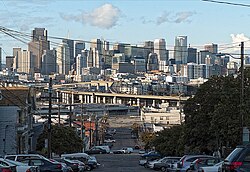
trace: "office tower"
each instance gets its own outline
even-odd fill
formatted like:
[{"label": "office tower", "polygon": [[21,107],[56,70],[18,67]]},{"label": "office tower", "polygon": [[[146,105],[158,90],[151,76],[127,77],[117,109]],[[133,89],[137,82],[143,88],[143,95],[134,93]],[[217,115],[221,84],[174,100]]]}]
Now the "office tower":
[{"label": "office tower", "polygon": [[18,65],[18,58],[21,58],[21,48],[13,48],[13,55],[14,59],[13,66],[13,71],[17,71]]},{"label": "office tower", "polygon": [[6,67],[8,70],[9,71],[13,71],[14,63],[14,58],[16,57],[12,56],[6,56]]},{"label": "office tower", "polygon": [[35,28],[32,32],[32,38],[31,42],[28,43],[28,51],[29,51],[32,53],[32,57],[34,62],[34,66],[31,66],[33,71],[36,72],[40,72],[42,66],[41,65],[42,59],[42,55],[44,50],[49,50],[50,48],[50,44],[47,38],[47,30],[44,29],[46,28]]},{"label": "office tower", "polygon": [[125,51],[125,44],[120,43],[117,43],[113,44],[113,50],[118,53],[124,53]]},{"label": "office tower", "polygon": [[33,72],[31,67],[33,66],[34,59],[32,58],[32,54],[31,52],[26,50],[22,50],[20,56],[18,56],[18,65],[17,72],[21,73],[25,73],[30,74]]},{"label": "office tower", "polygon": [[215,55],[218,53],[218,45],[216,44],[210,44],[212,45],[208,44],[204,46],[205,50],[206,50]]},{"label": "office tower", "polygon": [[78,54],[76,58],[76,75],[80,76],[81,75],[83,74],[83,69],[86,68],[87,68],[87,59],[89,54],[89,50],[85,50],[87,49],[83,50],[82,50],[81,54]]},{"label": "office tower", "polygon": [[197,63],[197,49],[195,48],[188,48],[188,49],[187,63]]},{"label": "office tower", "polygon": [[75,43],[75,48],[74,57],[77,57],[79,53],[80,54],[83,52],[81,51],[85,49],[85,43],[83,42],[78,42],[80,41],[76,42]]},{"label": "office tower", "polygon": [[45,50],[42,56],[42,67],[41,74],[46,75],[48,75],[56,72],[56,59],[57,55],[56,53],[56,49],[52,49],[54,50]]},{"label": "office tower", "polygon": [[176,64],[186,64],[187,62],[188,51],[187,50],[187,36],[177,36],[175,39],[174,53],[174,57]]},{"label": "office tower", "polygon": [[141,56],[135,56],[133,59],[132,64],[134,65],[135,73],[140,72],[146,72],[145,62],[145,58]]},{"label": "office tower", "polygon": [[164,66],[167,65],[168,59],[167,51],[166,48],[166,44],[165,39],[156,39],[154,42],[154,53],[156,53],[158,58],[159,70],[163,71],[164,70]]},{"label": "office tower", "polygon": [[57,65],[57,72],[60,74],[68,75],[70,71],[70,52],[69,47],[67,43],[63,43],[63,42],[57,47],[56,52],[57,50],[57,57],[56,61]]},{"label": "office tower", "polygon": [[145,59],[145,62],[146,72],[147,70],[148,57],[150,53],[153,53],[154,49],[154,42],[152,41],[145,41],[144,44],[144,48],[143,46],[144,50],[144,55],[143,55]]},{"label": "office tower", "polygon": [[[103,45],[101,40],[99,39],[93,39],[91,40],[90,51],[93,51],[89,54],[91,54],[91,56],[89,56],[89,58],[92,56],[92,66],[89,67],[96,67],[102,69],[104,68],[104,63],[105,59],[104,61],[103,50]],[[88,63],[88,65],[90,61],[91,62],[90,58],[89,61]]]},{"label": "office tower", "polygon": [[[197,64],[206,64],[206,59],[210,57],[211,57],[211,53],[207,50],[202,50],[198,53],[198,57]],[[213,64],[213,62],[210,63]]]},{"label": "office tower", "polygon": [[62,42],[67,44],[69,48],[70,63],[70,68],[72,69],[76,68],[74,67],[75,61],[75,59],[74,56],[75,58],[74,53],[75,53],[74,50],[75,52],[74,47],[74,40],[67,39],[63,39]]},{"label": "office tower", "polygon": [[103,43],[103,47],[104,51],[109,51],[109,42],[108,41],[104,41]]},{"label": "office tower", "polygon": [[158,70],[159,68],[158,58],[156,53],[151,53],[148,55],[147,70],[147,71]]}]

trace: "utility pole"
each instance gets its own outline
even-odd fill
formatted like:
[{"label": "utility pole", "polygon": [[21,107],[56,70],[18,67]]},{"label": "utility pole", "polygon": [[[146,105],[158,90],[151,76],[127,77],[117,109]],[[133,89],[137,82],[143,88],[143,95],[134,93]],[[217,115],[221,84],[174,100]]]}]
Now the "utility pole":
[{"label": "utility pole", "polygon": [[[244,102],[244,42],[241,42],[241,58],[240,56],[241,60],[241,109],[243,108]],[[243,128],[244,124],[243,126],[244,119],[243,110],[241,110],[241,126],[242,130]]]},{"label": "utility pole", "polygon": [[52,78],[50,78],[49,85],[49,90],[48,88],[49,96],[49,105],[48,120],[48,153],[47,151],[48,155],[47,154],[49,160],[51,157],[51,119],[52,103]]},{"label": "utility pole", "polygon": [[70,127],[72,127],[72,94],[70,94],[69,102],[70,104],[70,110],[69,123]]}]

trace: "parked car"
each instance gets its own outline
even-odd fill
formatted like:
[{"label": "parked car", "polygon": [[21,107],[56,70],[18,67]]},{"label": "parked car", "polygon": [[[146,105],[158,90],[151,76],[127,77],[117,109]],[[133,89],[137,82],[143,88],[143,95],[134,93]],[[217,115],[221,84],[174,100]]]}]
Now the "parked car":
[{"label": "parked car", "polygon": [[44,156],[37,154],[18,154],[16,155],[5,155],[4,159],[9,159],[10,160],[22,162],[24,159],[29,158],[46,158]]},{"label": "parked car", "polygon": [[199,158],[192,162],[190,165],[188,172],[198,172],[199,168],[209,166],[213,166],[218,163],[222,161],[222,159],[215,157],[205,157],[203,158]]},{"label": "parked car", "polygon": [[139,154],[145,154],[147,152],[143,149],[140,149],[139,152]]},{"label": "parked car", "polygon": [[50,160],[43,158],[25,158],[27,159],[23,159],[22,162],[28,165],[33,166],[39,166],[40,172],[46,172],[50,171],[57,172],[62,172],[62,164],[50,161]]},{"label": "parked car", "polygon": [[123,148],[122,148],[125,152],[127,154],[133,153],[133,148],[129,147],[125,147]]},{"label": "parked car", "polygon": [[0,164],[7,166],[15,166],[16,170],[16,172],[39,172],[39,168],[36,166],[29,166],[23,163],[16,161],[14,161],[6,159],[0,158]]},{"label": "parked car", "polygon": [[84,153],[74,153],[70,154],[62,154],[61,157],[67,159],[74,160],[78,160],[84,163],[86,167],[86,170],[89,171],[95,168],[96,168],[101,164],[99,164],[94,156],[89,156],[88,154]]},{"label": "parked car", "polygon": [[172,166],[171,165],[178,162],[181,158],[182,157],[167,157],[163,158],[163,159],[164,160],[156,162],[153,167],[154,170],[160,170],[164,172],[167,171],[168,168]]},{"label": "parked car", "polygon": [[250,145],[246,145],[242,146],[238,146],[228,155],[224,161],[223,165],[222,166],[222,171],[225,172],[245,172],[249,171],[250,167]]},{"label": "parked car", "polygon": [[115,154],[125,154],[125,150],[123,149],[119,149],[117,150],[113,150],[112,153]]},{"label": "parked car", "polygon": [[8,166],[6,166],[0,165],[0,172],[12,172],[11,168]]},{"label": "parked car", "polygon": [[94,147],[89,150],[88,150],[84,152],[90,155],[91,154],[105,154],[108,152],[106,150],[98,147]]},{"label": "parked car", "polygon": [[149,151],[151,152],[146,153],[140,156],[143,157],[156,157],[160,158],[161,156],[158,152],[154,151]]},{"label": "parked car", "polygon": [[117,141],[113,139],[106,139],[105,138],[104,143],[115,143]]},{"label": "parked car", "polygon": [[201,166],[198,170],[198,172],[221,172],[222,168],[222,164],[225,162],[223,161],[220,162],[212,166],[202,167]]},{"label": "parked car", "polygon": [[159,156],[145,156],[141,157],[141,159],[139,161],[139,165],[144,166],[146,168],[148,168],[147,164],[149,161],[153,161],[159,159]]},{"label": "parked car", "polygon": [[80,164],[80,163],[73,160],[71,160],[63,158],[54,158],[55,161],[59,162],[64,163],[68,166],[72,168],[71,169],[74,171],[72,172],[80,172],[84,171],[85,167]]},{"label": "parked car", "polygon": [[110,147],[107,145],[102,145],[100,146],[95,146],[92,148],[100,148],[106,150],[106,153],[110,153]]},{"label": "parked car", "polygon": [[199,158],[213,157],[214,156],[204,155],[184,155],[180,160],[180,161],[176,163],[176,167],[175,165],[170,166],[172,167],[168,169],[170,170],[168,171],[172,171],[187,172],[190,168],[190,166],[193,161]]},{"label": "parked car", "polygon": [[10,168],[10,169],[12,172],[16,172],[16,166],[15,165],[4,162],[5,161],[1,158],[0,162],[0,166],[1,164],[2,166]]}]

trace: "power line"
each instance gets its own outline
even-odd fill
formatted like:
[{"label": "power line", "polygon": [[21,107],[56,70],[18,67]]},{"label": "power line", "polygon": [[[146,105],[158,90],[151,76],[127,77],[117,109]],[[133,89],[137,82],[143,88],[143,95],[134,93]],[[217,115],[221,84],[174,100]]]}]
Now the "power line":
[{"label": "power line", "polygon": [[246,7],[250,8],[250,5],[248,4],[239,3],[235,3],[223,1],[209,0],[203,0],[201,1],[216,3],[229,5],[238,6]]}]

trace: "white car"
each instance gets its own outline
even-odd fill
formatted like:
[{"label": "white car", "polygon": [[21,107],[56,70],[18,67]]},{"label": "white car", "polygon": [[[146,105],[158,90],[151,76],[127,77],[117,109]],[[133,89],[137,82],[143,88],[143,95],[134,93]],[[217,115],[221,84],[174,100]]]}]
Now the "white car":
[{"label": "white car", "polygon": [[103,141],[105,142],[103,143],[115,143],[117,141],[113,139],[107,139]]},{"label": "white car", "polygon": [[26,171],[33,172],[39,172],[39,168],[36,166],[29,166],[23,163],[19,162],[6,159],[0,158],[0,164],[8,166],[16,166],[16,172],[28,172]]},{"label": "white car", "polygon": [[218,163],[213,166],[211,166],[203,167],[199,168],[198,172],[221,172],[222,168],[223,161],[222,161]]}]

